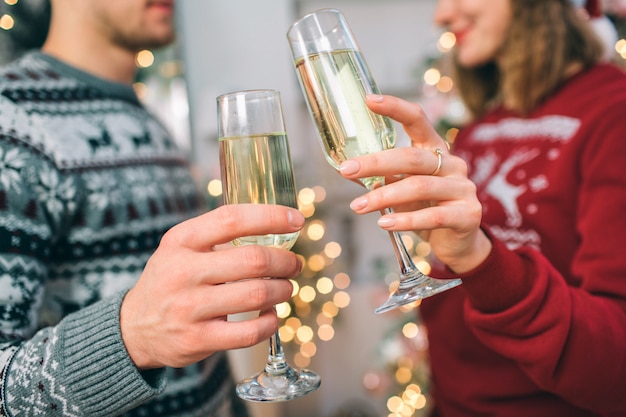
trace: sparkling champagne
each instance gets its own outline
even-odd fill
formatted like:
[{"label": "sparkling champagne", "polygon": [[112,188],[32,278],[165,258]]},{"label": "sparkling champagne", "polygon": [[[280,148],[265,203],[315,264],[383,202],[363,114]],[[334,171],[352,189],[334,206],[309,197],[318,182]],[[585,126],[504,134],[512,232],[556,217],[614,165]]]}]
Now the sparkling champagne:
[{"label": "sparkling champagne", "polygon": [[[297,208],[296,190],[293,171],[290,161],[290,153],[286,133],[275,133],[274,134],[236,137],[223,137],[219,138],[220,152],[220,164],[222,172],[224,203],[229,204],[277,204]],[[278,247],[288,249],[294,245],[300,232],[293,233],[242,237],[232,242],[237,246],[253,244]]]},{"label": "sparkling champagne", "polygon": [[[394,147],[396,139],[395,130],[389,118],[377,114],[369,110],[364,102],[366,94],[379,92],[360,53],[354,50],[338,50],[340,51],[320,52],[300,59],[295,63],[302,89],[307,99],[307,103],[318,129],[327,160],[335,169],[344,161],[352,157],[376,152]],[[381,178],[364,178],[360,180],[370,189]],[[366,91],[364,85],[371,86],[372,91]]]}]

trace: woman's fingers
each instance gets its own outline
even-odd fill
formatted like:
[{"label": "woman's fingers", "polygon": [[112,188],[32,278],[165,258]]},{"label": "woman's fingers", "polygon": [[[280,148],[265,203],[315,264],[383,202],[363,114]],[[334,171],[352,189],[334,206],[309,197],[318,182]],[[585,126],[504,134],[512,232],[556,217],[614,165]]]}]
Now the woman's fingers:
[{"label": "woman's fingers", "polygon": [[411,212],[396,212],[381,217],[378,221],[379,226],[386,230],[395,230],[399,231],[412,230],[419,231],[434,230],[442,228],[446,228],[462,234],[474,228],[475,224],[480,221],[481,213],[481,207],[477,204],[449,204],[445,205],[432,206]]},{"label": "woman's fingers", "polygon": [[409,102],[393,96],[383,95],[368,95],[366,98],[366,103],[371,110],[377,113],[391,118],[402,124],[405,130],[411,139],[412,146],[425,149],[431,149],[440,148],[447,152],[447,147],[445,143],[433,128],[422,108],[419,104]]},{"label": "woman's fingers", "polygon": [[339,168],[340,174],[349,179],[361,178],[375,176],[388,176],[393,183],[398,177],[403,178],[408,175],[467,176],[467,167],[464,161],[442,150],[440,154],[432,150],[405,147],[393,149],[353,158],[341,164]]},{"label": "woman's fingers", "polygon": [[371,191],[353,200],[350,205],[351,209],[360,214],[378,211],[388,207],[396,207],[424,201],[432,202],[440,205],[457,201],[474,200],[475,185],[469,181],[462,181],[449,177],[443,178],[428,176],[409,176],[403,179]]}]

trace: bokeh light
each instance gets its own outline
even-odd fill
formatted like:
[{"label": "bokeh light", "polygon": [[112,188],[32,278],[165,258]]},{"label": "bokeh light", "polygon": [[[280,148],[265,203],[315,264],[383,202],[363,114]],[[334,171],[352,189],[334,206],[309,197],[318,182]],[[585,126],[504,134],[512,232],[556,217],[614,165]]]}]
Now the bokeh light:
[{"label": "bokeh light", "polygon": [[147,68],[153,65],[155,60],[154,54],[151,51],[147,50],[143,50],[139,52],[138,52],[136,56],[136,63],[138,67],[143,68]]},{"label": "bokeh light", "polygon": [[0,29],[9,30],[10,30],[14,27],[15,23],[14,19],[11,15],[7,14],[5,14],[0,17]]},{"label": "bokeh light", "polygon": [[437,45],[438,49],[443,53],[450,51],[455,45],[456,43],[456,36],[451,32],[444,32],[440,37],[438,40]]},{"label": "bokeh light", "polygon": [[221,196],[223,191],[222,187],[222,183],[219,179],[210,180],[207,186],[207,190],[210,196],[214,197],[218,197]]}]

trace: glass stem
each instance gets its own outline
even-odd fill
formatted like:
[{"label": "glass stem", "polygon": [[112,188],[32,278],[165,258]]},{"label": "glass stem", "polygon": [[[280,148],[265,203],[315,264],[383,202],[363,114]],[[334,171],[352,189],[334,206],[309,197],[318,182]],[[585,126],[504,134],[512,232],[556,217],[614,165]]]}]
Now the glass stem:
[{"label": "glass stem", "polygon": [[265,367],[266,372],[273,374],[279,374],[284,372],[288,369],[288,365],[286,362],[282,346],[280,339],[279,332],[277,331],[270,337],[269,344],[269,350],[267,363]]},{"label": "glass stem", "polygon": [[[415,265],[399,233],[395,231],[388,231],[391,240],[392,246],[399,264],[401,274],[399,286],[400,290],[411,287],[413,282],[422,277],[422,273]],[[390,208],[381,209],[381,214],[391,214],[392,210]]]}]

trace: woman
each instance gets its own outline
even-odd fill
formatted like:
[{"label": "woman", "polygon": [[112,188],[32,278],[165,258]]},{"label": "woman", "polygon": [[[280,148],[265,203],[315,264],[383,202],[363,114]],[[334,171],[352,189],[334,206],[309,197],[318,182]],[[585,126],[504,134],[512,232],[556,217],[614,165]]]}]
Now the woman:
[{"label": "woman", "polygon": [[602,47],[578,9],[567,0],[439,0],[434,19],[456,35],[457,86],[473,118],[458,136],[450,152],[428,122],[419,106],[390,96],[368,96],[369,107],[402,123],[412,140],[412,147],[395,149],[346,161],[339,170],[348,179],[385,174],[389,184],[355,199],[350,207],[361,215],[392,205],[396,213],[381,217],[378,225],[387,230],[420,231],[443,266],[437,273],[438,277],[462,277],[463,285],[423,301],[420,314],[429,331],[435,416],[531,416],[535,417],[626,416],[626,258],[623,254],[626,218],[626,74],[616,66],[602,62]]}]

